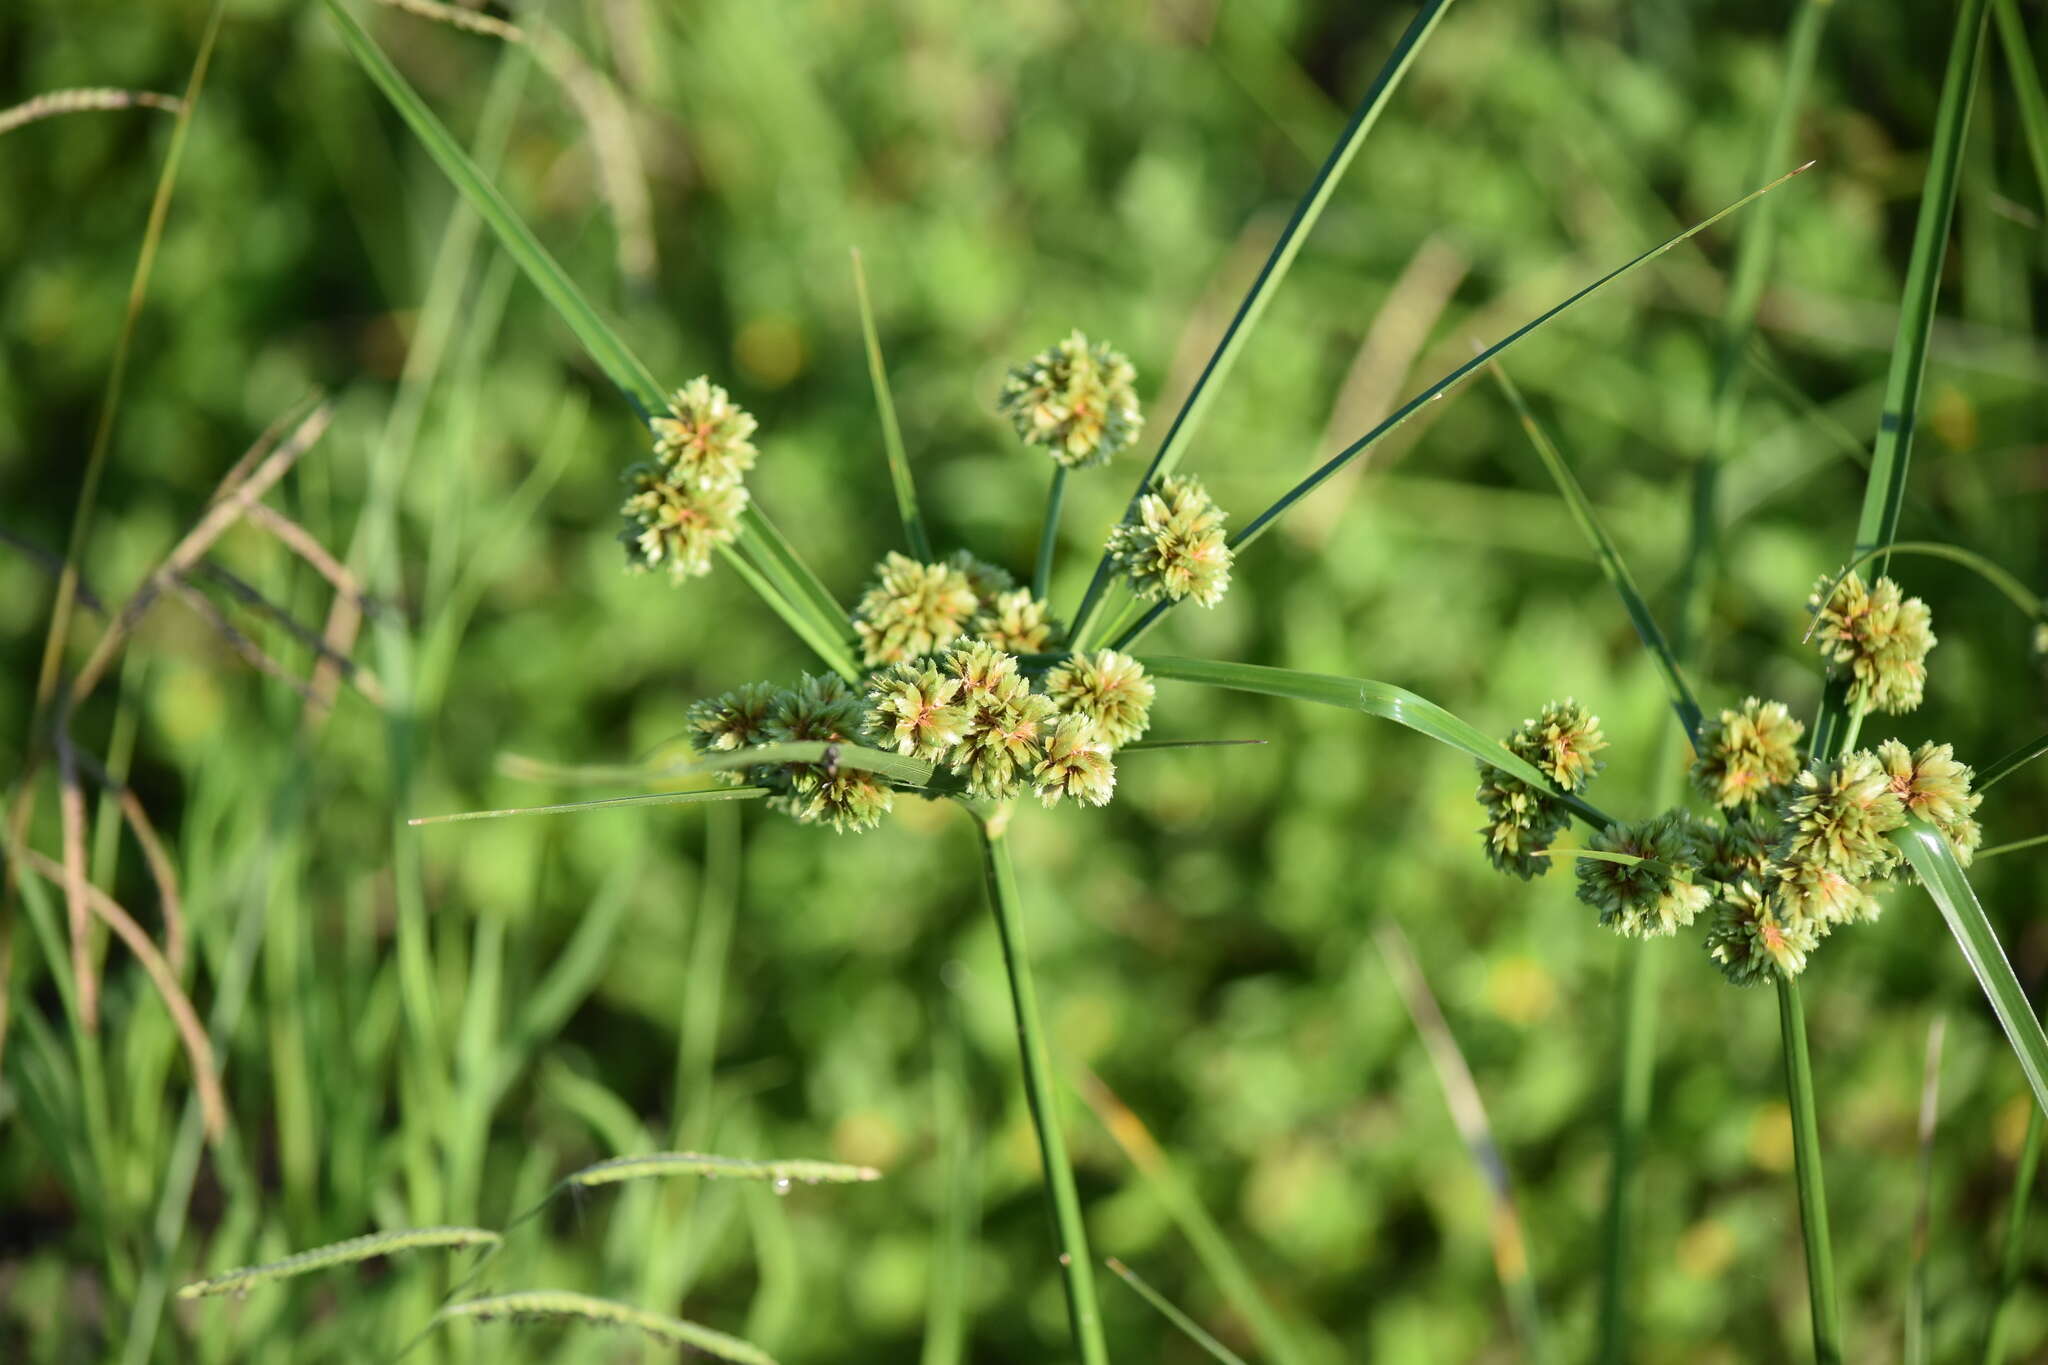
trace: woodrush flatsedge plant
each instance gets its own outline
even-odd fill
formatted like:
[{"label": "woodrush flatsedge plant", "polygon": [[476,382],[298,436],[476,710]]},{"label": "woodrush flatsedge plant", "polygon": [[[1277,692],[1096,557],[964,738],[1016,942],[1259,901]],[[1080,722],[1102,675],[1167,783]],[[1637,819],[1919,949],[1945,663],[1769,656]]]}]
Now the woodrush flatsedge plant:
[{"label": "woodrush flatsedge plant", "polygon": [[[1720,838],[1682,810],[1620,824],[1583,799],[1605,741],[1590,711],[1557,702],[1501,744],[1399,687],[1242,665],[1134,656],[1127,652],[1178,603],[1214,606],[1228,588],[1235,557],[1305,496],[1442,393],[1569,308],[1720,219],[1719,213],[1637,257],[1486,348],[1352,443],[1236,532],[1197,479],[1176,470],[1208,399],[1279,280],[1330,185],[1443,7],[1426,6],[1296,214],[1106,542],[1087,594],[1064,626],[1044,597],[1067,475],[1106,462],[1140,422],[1127,361],[1079,333],[1013,370],[999,401],[1023,438],[1055,456],[1040,555],[1029,591],[966,548],[929,555],[861,282],[863,318],[905,538],[921,558],[888,552],[852,612],[843,611],[754,504],[744,484],[757,426],[708,375],[659,398],[650,373],[592,309],[336,0],[329,1],[352,51],[653,430],[655,458],[630,472],[624,537],[635,565],[686,579],[707,572],[716,551],[831,669],[786,683],[751,681],[700,702],[691,719],[702,772],[742,786],[588,803],[762,797],[798,820],[848,832],[874,827],[901,795],[957,799],[975,819],[1017,1013],[1026,1091],[1041,1146],[1075,1345],[1084,1362],[1105,1360],[1088,1247],[1064,1143],[1005,837],[1016,796],[1101,805],[1113,795],[1116,748],[1147,725],[1156,677],[1338,704],[1384,716],[1463,749],[1481,762],[1487,853],[1525,879],[1544,870],[1554,837],[1575,816],[1595,829],[1579,873],[1581,897],[1624,936],[1666,937],[1707,918],[1707,952],[1734,981],[1779,981],[1821,1355],[1834,1354],[1839,1334],[1821,1306],[1831,1295],[1803,1035],[1792,982],[1824,932],[1871,916],[1871,887],[1901,866],[1886,834],[1931,829],[1927,858],[1955,857],[1969,802],[1966,771],[1943,750],[1786,753],[1799,737],[1762,701],[1722,716],[1699,779],[1770,812]],[[1925,629],[1922,611],[1881,578],[1868,602],[1846,574],[1816,604],[1836,618],[1824,644],[1864,708],[1915,702]],[[1703,714],[1671,667],[1679,714],[1698,744]],[[1907,814],[1908,797],[1957,814],[1943,831]],[[919,766],[891,774],[878,758],[888,751]],[[1120,584],[1125,601],[1099,626],[1104,604]],[[1773,775],[1804,762],[1795,788]]]}]

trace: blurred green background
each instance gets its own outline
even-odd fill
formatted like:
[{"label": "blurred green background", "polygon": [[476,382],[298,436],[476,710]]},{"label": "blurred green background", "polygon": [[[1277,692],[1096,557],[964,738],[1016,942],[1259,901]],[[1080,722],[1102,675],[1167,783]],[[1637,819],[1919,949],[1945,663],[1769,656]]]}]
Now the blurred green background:
[{"label": "blurred green background", "polygon": [[[131,770],[180,867],[197,949],[188,985],[220,1035],[238,1142],[194,1166],[186,1068],[144,975],[114,947],[102,1043],[118,1159],[94,1178],[33,1114],[36,1056],[67,1056],[59,1001],[33,936],[17,930],[0,1132],[0,1355],[38,1363],[119,1358],[160,1260],[171,1281],[387,1225],[505,1219],[576,1164],[665,1145],[875,1163],[888,1179],[852,1189],[628,1189],[523,1229],[496,1278],[609,1293],[747,1335],[786,1361],[911,1359],[947,1267],[963,1267],[972,1361],[1062,1359],[1069,1348],[998,954],[965,818],[912,799],[877,833],[839,838],[760,810],[649,809],[408,831],[399,816],[598,795],[500,776],[499,755],[620,762],[672,738],[694,698],[803,667],[802,646],[725,571],[682,588],[620,572],[617,478],[645,438],[554,316],[487,240],[466,251],[452,192],[343,50],[319,5],[234,0],[201,99],[136,342],[83,570],[114,601],[161,559],[255,435],[317,386],[336,400],[336,424],[271,499],[366,575],[378,604],[356,650],[387,706],[345,689],[326,723],[168,602],[73,732]],[[1154,442],[1411,8],[1246,0],[1076,6],[588,0],[540,7],[586,62],[568,86],[493,40],[374,6],[357,10],[459,137],[508,110],[500,183],[550,247],[666,380],[710,371],[762,420],[754,493],[846,601],[897,537],[846,254],[862,248],[915,472],[937,541],[1028,571],[1046,469],[992,411],[1002,369],[1078,325],[1137,361]],[[1556,1359],[1592,1351],[1622,954],[1668,958],[1635,1274],[1640,1360],[1804,1359],[1806,1295],[1772,998],[1726,987],[1690,937],[1645,948],[1606,935],[1558,874],[1525,886],[1486,867],[1468,760],[1364,718],[1162,683],[1155,737],[1264,737],[1267,746],[1130,757],[1110,809],[1019,812],[1016,840],[1041,986],[1062,1063],[1098,1074],[1148,1125],[1315,1360],[1520,1360],[1494,1272],[1487,1198],[1372,934],[1382,918],[1403,928],[1477,1079],[1514,1181]],[[1757,184],[1784,48],[1780,5],[1471,0],[1453,9],[1346,178],[1188,460],[1239,523],[1400,400],[1568,292]],[[1219,609],[1177,611],[1149,648],[1390,680],[1501,733],[1552,695],[1588,702],[1615,743],[1601,804],[1645,809],[1665,710],[1657,677],[1496,389],[1458,390],[1246,553]],[[1753,381],[1727,474],[1728,564],[1698,676],[1710,708],[1761,691],[1809,714],[1819,688],[1801,603],[1850,542],[1863,473],[1841,448],[1873,433],[1952,6],[1838,5],[1795,145],[1817,168],[1777,193],[1782,238],[1761,331],[1785,387]],[[1928,1024],[1947,1015],[1928,1258],[1934,1359],[1977,1349],[2026,1110],[2022,1077],[1931,904],[1900,892],[1882,923],[1830,941],[1806,981],[1851,1356],[1898,1358],[1917,1182],[1915,1124]],[[34,123],[0,146],[0,531],[61,555],[171,118],[136,109]],[[2044,581],[2043,210],[1994,36],[1974,114],[1903,534],[1964,543]],[[1536,336],[1509,366],[1561,439],[1652,600],[1667,604],[1708,407],[1732,220]],[[164,1312],[154,1360],[382,1359],[449,1286],[432,1256]],[[1981,764],[2042,730],[2042,672],[2025,621],[1968,574],[1924,559],[1899,565],[1941,635],[1927,705],[1896,728]],[[16,0],[0,18],[0,106],[64,86],[182,89],[208,14],[200,1]],[[1152,1189],[1073,1093],[1067,1119],[1093,1235],[1232,1345],[1252,1341]],[[32,552],[0,545],[0,773],[20,773],[53,582]],[[1072,482],[1054,603],[1069,611],[1139,469],[1134,456]],[[1987,861],[1975,879],[2030,988],[2048,967],[2038,854]],[[423,1355],[500,1360],[632,1358],[621,1337],[501,1326],[445,1331]],[[317,629],[331,594],[271,537],[242,525],[212,558]],[[1111,1279],[1101,1289],[1118,1359],[1194,1361],[1196,1350]],[[2048,824],[2048,773],[2034,767],[1984,806],[1990,844]],[[2033,1253],[2016,1313],[2013,1359],[2048,1359],[2048,1252]],[[205,577],[197,584],[296,676],[314,667],[306,646]],[[405,1011],[396,933],[425,924],[430,1047]],[[143,862],[105,840],[97,855],[124,903],[156,922]],[[965,1258],[941,1251],[960,1173],[974,1198]],[[58,847],[49,779],[28,842]]]}]

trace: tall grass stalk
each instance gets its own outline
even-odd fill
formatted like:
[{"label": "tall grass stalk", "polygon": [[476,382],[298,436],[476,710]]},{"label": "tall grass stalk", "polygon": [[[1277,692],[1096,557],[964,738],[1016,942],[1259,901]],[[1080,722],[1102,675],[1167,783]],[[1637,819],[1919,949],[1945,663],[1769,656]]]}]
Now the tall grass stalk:
[{"label": "tall grass stalk", "polygon": [[1811,1062],[1807,1044],[1803,1007],[1797,981],[1780,975],[1777,984],[1787,1092],[1793,1127],[1795,1162],[1809,1286],[1810,1309],[1816,1365],[1840,1365],[1844,1358],[1825,1194]]},{"label": "tall grass stalk", "polygon": [[2042,1108],[2037,1103],[2030,1108],[2028,1127],[2013,1182],[1994,1307],[1987,1326],[1982,1356],[1983,1365],[2001,1365],[2005,1361],[2010,1324],[2009,1311],[2024,1269],[2026,1236],[2032,1193],[2043,1147],[2044,1126],[2048,1126]]},{"label": "tall grass stalk", "polygon": [[1083,1365],[1108,1365],[1091,1255],[1062,1131],[1056,1085],[1030,968],[1018,894],[1005,829],[1010,812],[1006,806],[988,810],[971,810],[980,840],[988,898],[996,920],[1015,1011],[1027,1100],[1038,1138],[1073,1335]]}]

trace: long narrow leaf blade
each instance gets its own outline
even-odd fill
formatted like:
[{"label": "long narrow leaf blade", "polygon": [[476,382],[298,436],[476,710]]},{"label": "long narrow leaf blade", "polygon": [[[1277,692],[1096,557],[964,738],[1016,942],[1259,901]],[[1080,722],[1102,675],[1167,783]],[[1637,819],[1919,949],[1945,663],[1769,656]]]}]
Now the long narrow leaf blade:
[{"label": "long narrow leaf blade", "polygon": [[[1539,770],[1510,752],[1501,742],[1429,700],[1394,685],[1375,681],[1230,662],[1147,656],[1139,661],[1153,677],[1323,704],[1356,711],[1395,722],[1545,790],[1555,790]],[[1601,830],[1613,822],[1600,811],[1575,795],[1557,794],[1577,815]]]},{"label": "long narrow leaf blade", "polygon": [[1857,531],[1856,551],[1885,546],[1895,534],[1903,500],[1938,291],[1960,175],[1963,149],[1982,53],[1987,11],[1986,0],[1961,0],[1936,117],[1933,147],[1926,172],[1886,387],[1883,410]]},{"label": "long narrow leaf blade", "polygon": [[1107,1267],[1172,1324],[1212,1358],[1226,1365],[1246,1365],[1243,1359],[1230,1350],[1117,1258],[1106,1258]]},{"label": "long narrow leaf blade", "polygon": [[861,253],[856,247],[851,255],[863,340],[875,399],[882,426],[887,464],[907,546],[914,557],[927,563],[935,557],[921,515],[896,412],[893,395],[881,349]]},{"label": "long narrow leaf blade", "polygon": [[1906,827],[1891,836],[1906,855],[1941,912],[2001,1024],[2040,1107],[2048,1111],[2048,1038],[2032,1009],[1991,924],[1947,841],[1930,824],[1910,816]]},{"label": "long narrow leaf blade", "polygon": [[1601,571],[1622,601],[1638,635],[1658,667],[1673,708],[1695,749],[1699,748],[1703,718],[1701,709],[1684,677],[1677,658],[1614,543],[1599,522],[1591,502],[1554,441],[1538,421],[1505,369],[1496,364],[1492,369],[1580,529],[1594,549]]},{"label": "long narrow leaf blade", "polygon": [[1973,789],[1980,794],[2022,766],[2048,751],[2048,734],[2044,734],[2018,747],[1987,766],[1978,777]]},{"label": "long narrow leaf blade", "polygon": [[[1226,379],[1350,163],[1449,6],[1451,0],[1428,0],[1410,23],[1319,170],[1179,411],[1132,497],[1132,506],[1154,478],[1172,473],[1181,461],[1222,381]],[[1074,617],[1072,639],[1082,641],[1107,585],[1110,566],[1105,553]]]},{"label": "long narrow leaf blade", "polygon": [[2017,0],[1993,0],[1993,10],[2006,57],[2024,136],[2037,181],[2044,211],[2048,211],[2048,95],[2044,95],[2040,72],[2032,53]]}]

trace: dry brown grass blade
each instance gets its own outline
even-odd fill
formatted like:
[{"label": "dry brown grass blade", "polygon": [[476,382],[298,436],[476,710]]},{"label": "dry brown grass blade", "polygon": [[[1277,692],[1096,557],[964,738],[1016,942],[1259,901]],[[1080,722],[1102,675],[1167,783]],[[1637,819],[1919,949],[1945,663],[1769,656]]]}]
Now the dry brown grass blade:
[{"label": "dry brown grass blade", "polygon": [[311,651],[321,663],[330,664],[341,672],[372,705],[383,706],[383,695],[380,683],[370,671],[349,656],[332,651],[323,637],[294,618],[285,608],[268,597],[252,584],[218,564],[208,561],[201,564],[200,569],[246,607],[272,620],[288,634]]},{"label": "dry brown grass blade", "polygon": [[[226,1132],[227,1112],[210,1039],[190,999],[181,986],[163,954],[136,921],[108,894],[89,883],[86,888],[88,906],[124,943],[143,965],[179,1032],[193,1075],[209,1140],[218,1141]],[[27,849],[24,854],[29,866],[48,881],[62,882],[65,868],[43,854]]]},{"label": "dry brown grass blade", "polygon": [[215,630],[243,659],[259,672],[283,682],[310,703],[314,696],[310,684],[293,675],[229,620],[212,601],[182,578],[171,579],[168,585],[172,594]]},{"label": "dry brown grass blade", "polygon": [[88,1033],[98,1032],[98,983],[90,932],[91,915],[88,900],[89,883],[86,872],[85,828],[86,824],[85,804],[74,751],[61,722],[55,735],[59,777],[62,861],[58,879],[66,899],[71,966],[80,1025]]},{"label": "dry brown grass blade", "polygon": [[281,512],[259,502],[249,507],[245,516],[251,523],[267,530],[323,577],[338,592],[354,599],[360,605],[366,601],[355,576],[305,528]]},{"label": "dry brown grass blade", "polygon": [[73,113],[145,108],[177,114],[183,109],[183,102],[175,96],[153,92],[101,87],[91,87],[49,91],[0,112],[0,136],[38,120]]},{"label": "dry brown grass blade", "polygon": [[187,934],[179,882],[174,865],[153,822],[132,787],[115,781],[98,759],[86,751],[74,749],[74,756],[101,787],[113,795],[142,853],[158,892],[167,953],[172,966],[181,977],[187,964]]},{"label": "dry brown grass blade", "polygon": [[1533,1351],[1535,1347],[1535,1311],[1526,1240],[1504,1158],[1494,1136],[1477,1085],[1404,934],[1391,919],[1383,917],[1373,926],[1376,945],[1429,1055],[1455,1125],[1484,1179],[1492,1200],[1491,1237],[1498,1276]]},{"label": "dry brown grass blade", "polygon": [[158,595],[178,582],[259,498],[278,482],[297,460],[319,440],[332,418],[332,407],[323,401],[295,427],[289,437],[260,461],[227,495],[216,500],[138,589],[105,631],[72,686],[71,699],[74,707],[88,697]]},{"label": "dry brown grass blade", "polygon": [[378,0],[385,6],[473,33],[525,45],[569,98],[589,134],[601,190],[611,208],[618,237],[618,261],[623,276],[637,286],[652,281],[658,262],[650,191],[630,112],[618,89],[566,38],[543,19],[530,29],[435,0]]}]

